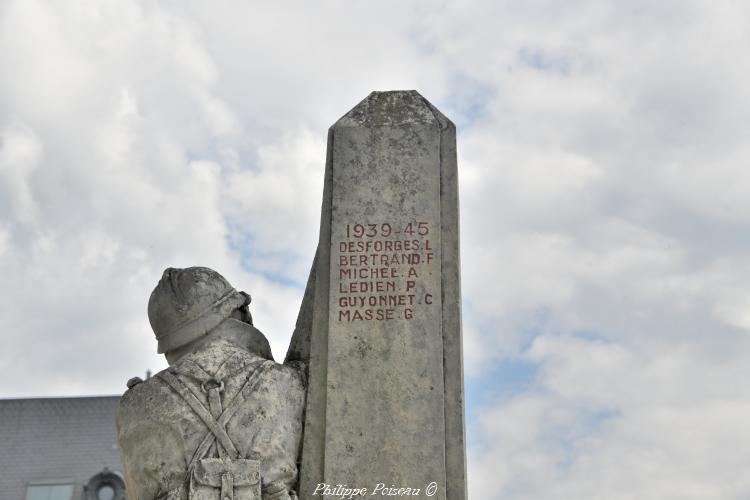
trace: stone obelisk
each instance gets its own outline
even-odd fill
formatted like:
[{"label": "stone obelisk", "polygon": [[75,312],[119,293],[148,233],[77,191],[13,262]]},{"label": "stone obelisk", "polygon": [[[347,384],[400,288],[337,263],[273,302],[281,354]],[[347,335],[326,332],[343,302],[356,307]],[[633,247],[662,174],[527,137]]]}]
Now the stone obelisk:
[{"label": "stone obelisk", "polygon": [[373,92],[329,129],[327,160],[319,245],[287,360],[301,359],[309,364],[309,382],[301,472],[300,499],[337,498],[337,494],[319,485],[367,490],[366,496],[381,494],[389,488],[411,488],[418,498],[465,500],[466,490],[461,330],[458,207],[455,126],[416,91]]}]

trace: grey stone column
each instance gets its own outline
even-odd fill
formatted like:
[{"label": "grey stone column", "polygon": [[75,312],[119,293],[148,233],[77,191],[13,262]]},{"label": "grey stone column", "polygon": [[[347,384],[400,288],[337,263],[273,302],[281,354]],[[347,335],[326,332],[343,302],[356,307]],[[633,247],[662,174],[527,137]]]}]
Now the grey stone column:
[{"label": "grey stone column", "polygon": [[466,488],[461,331],[458,209],[455,126],[416,91],[374,92],[330,128],[319,246],[287,360],[300,359],[309,363],[309,382],[300,488],[300,498],[336,498],[338,493],[325,495],[319,484],[367,489],[367,497],[378,487],[421,489],[417,498],[466,499]]}]

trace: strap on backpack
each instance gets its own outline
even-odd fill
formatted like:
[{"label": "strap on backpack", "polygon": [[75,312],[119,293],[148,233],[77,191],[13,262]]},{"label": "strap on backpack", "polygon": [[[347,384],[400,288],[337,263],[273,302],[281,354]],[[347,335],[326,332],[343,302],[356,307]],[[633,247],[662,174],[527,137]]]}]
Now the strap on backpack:
[{"label": "strap on backpack", "polygon": [[[220,455],[226,455],[233,460],[239,458],[239,453],[235,445],[227,433],[225,427],[228,422],[240,408],[250,393],[252,393],[258,385],[264,372],[275,363],[269,360],[263,360],[256,363],[257,367],[248,377],[230,403],[225,405],[219,416],[208,410],[184,382],[168,370],[156,375],[171,387],[188,405],[207,427],[208,431],[194,453],[188,466],[185,478],[189,479],[198,461],[205,457],[212,444],[216,441]],[[216,410],[215,405],[210,403],[212,410]]]}]

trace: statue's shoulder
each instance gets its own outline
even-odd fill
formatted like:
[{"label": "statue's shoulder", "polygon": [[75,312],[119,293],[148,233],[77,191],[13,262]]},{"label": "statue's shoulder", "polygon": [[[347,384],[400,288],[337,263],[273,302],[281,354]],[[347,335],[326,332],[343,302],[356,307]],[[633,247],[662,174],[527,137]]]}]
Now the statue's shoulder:
[{"label": "statue's shoulder", "polygon": [[170,389],[158,378],[162,371],[145,380],[139,378],[135,379],[130,379],[127,384],[128,388],[120,400],[118,411],[118,421],[134,417],[140,420],[151,415],[158,415],[162,413],[164,405],[168,401],[170,394]]},{"label": "statue's shoulder", "polygon": [[300,368],[297,364],[280,364],[275,362],[267,363],[264,377],[272,381],[279,390],[288,391],[292,393],[305,393],[305,383],[304,365]]},{"label": "statue's shoulder", "polygon": [[288,372],[305,387],[307,386],[307,365],[303,361],[299,360],[293,361],[287,361],[281,366],[285,367]]}]

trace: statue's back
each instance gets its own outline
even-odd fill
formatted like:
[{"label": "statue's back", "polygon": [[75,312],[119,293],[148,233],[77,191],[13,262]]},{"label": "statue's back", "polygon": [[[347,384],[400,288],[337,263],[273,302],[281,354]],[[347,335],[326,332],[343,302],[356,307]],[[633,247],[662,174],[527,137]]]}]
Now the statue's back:
[{"label": "statue's back", "polygon": [[[118,431],[127,487],[131,500],[160,498],[201,500],[218,499],[231,487],[233,498],[239,500],[261,498],[270,498],[279,499],[294,498],[293,489],[297,480],[297,461],[300,441],[304,400],[304,386],[301,372],[291,367],[277,364],[226,340],[220,339],[209,343],[153,377],[132,387],[123,397],[118,415]],[[241,323],[230,319],[227,326],[241,328]]]}]

